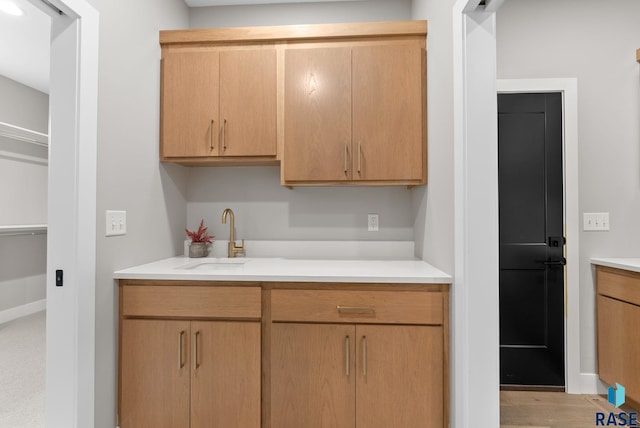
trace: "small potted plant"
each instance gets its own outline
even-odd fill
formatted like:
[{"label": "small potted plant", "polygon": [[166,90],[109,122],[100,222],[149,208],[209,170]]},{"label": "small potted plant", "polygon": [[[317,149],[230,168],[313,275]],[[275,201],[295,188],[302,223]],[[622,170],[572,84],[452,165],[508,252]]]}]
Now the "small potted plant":
[{"label": "small potted plant", "polygon": [[189,257],[195,258],[200,257],[206,257],[208,254],[210,246],[215,236],[207,234],[208,228],[204,226],[204,220],[202,219],[198,228],[196,231],[191,231],[185,228],[187,236],[191,239],[191,243],[189,247]]}]

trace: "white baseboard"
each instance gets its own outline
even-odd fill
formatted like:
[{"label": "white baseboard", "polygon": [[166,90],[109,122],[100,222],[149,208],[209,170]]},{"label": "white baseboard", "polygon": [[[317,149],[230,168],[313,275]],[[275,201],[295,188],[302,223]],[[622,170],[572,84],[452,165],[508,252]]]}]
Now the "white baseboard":
[{"label": "white baseboard", "polygon": [[33,314],[46,309],[46,298],[38,301],[33,302],[23,305],[5,310],[0,312],[0,324],[2,324],[22,317]]},{"label": "white baseboard", "polygon": [[570,388],[566,391],[571,394],[607,394],[607,390],[608,386],[600,380],[597,374],[593,373],[580,373],[579,377],[577,382],[570,386]]}]

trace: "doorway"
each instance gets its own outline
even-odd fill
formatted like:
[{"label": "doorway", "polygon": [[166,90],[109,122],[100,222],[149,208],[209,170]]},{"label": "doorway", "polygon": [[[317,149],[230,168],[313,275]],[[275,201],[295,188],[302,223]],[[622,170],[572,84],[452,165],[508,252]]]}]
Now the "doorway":
[{"label": "doorway", "polygon": [[500,381],[503,386],[540,387],[564,390],[565,386],[565,267],[563,148],[563,101],[561,92],[498,94],[498,160],[500,228]]}]

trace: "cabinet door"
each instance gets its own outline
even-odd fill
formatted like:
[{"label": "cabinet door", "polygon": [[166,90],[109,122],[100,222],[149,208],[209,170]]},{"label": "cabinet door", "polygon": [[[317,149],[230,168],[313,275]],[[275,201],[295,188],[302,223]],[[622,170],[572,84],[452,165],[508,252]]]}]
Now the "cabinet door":
[{"label": "cabinet door", "polygon": [[355,341],[355,327],[350,325],[275,323],[272,327],[271,386],[271,426],[275,428],[354,428],[355,418],[355,375],[354,371]]},{"label": "cabinet door", "polygon": [[598,294],[597,301],[598,372],[601,379],[612,386],[617,382],[622,384],[626,389],[626,396],[636,401],[640,401],[640,343],[638,339],[638,330],[640,326],[640,307]]},{"label": "cabinet door", "polygon": [[324,181],[329,182],[349,180],[351,176],[351,48],[318,48],[316,49],[290,49],[285,52],[285,90],[284,121],[285,133],[284,154],[282,168],[284,182]]},{"label": "cabinet door", "polygon": [[356,362],[357,369],[356,402],[357,413],[356,426],[370,428],[431,428],[443,426],[443,332],[442,326],[395,326],[383,325],[373,326],[357,325],[356,330],[358,356]]},{"label": "cabinet door", "polygon": [[191,336],[193,356],[192,363],[191,428],[226,427],[224,428],[260,428],[261,390],[261,338],[259,322],[239,322],[221,321],[197,322],[192,322]]},{"label": "cabinet door", "polygon": [[220,96],[221,156],[276,156],[276,49],[264,49],[262,50],[242,50],[224,51],[220,53]]},{"label": "cabinet door", "polygon": [[422,49],[415,45],[390,45],[380,46],[353,47],[353,53],[353,176],[353,180],[378,180],[383,181],[406,180],[422,180],[425,159],[423,133],[424,114],[423,97],[424,74]]},{"label": "cabinet door", "polygon": [[189,428],[190,417],[189,410],[190,390],[189,339],[190,323],[185,321],[150,320],[125,319],[122,323],[121,389],[120,428]]},{"label": "cabinet door", "polygon": [[219,53],[214,51],[189,51],[183,52],[172,51],[164,53],[162,69],[161,118],[161,157],[194,157],[218,155],[219,79]]}]

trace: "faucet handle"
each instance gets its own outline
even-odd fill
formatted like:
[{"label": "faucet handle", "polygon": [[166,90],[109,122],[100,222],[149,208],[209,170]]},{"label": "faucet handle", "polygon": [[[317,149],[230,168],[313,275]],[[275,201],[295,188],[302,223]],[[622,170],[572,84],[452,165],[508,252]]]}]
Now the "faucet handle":
[{"label": "faucet handle", "polygon": [[245,254],[244,243],[244,239],[241,240],[242,244],[239,246],[238,247],[234,241],[233,246],[234,253],[239,254]]}]

